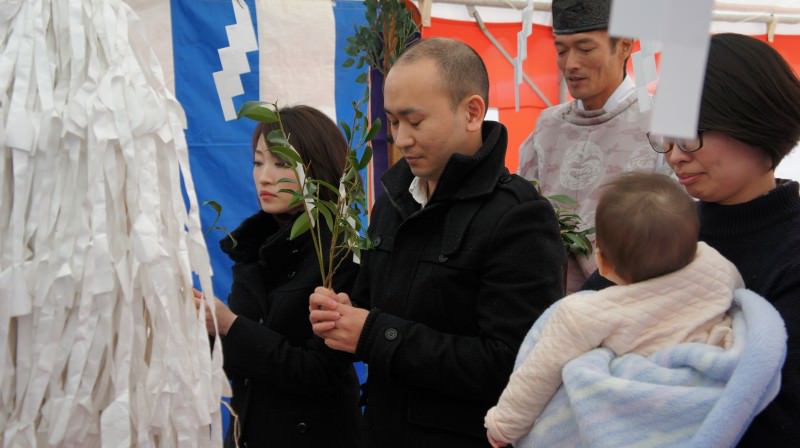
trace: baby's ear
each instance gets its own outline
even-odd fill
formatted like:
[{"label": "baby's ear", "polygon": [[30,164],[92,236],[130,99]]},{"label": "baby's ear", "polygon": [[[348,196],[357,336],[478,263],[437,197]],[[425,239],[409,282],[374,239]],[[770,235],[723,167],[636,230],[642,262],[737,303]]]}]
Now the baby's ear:
[{"label": "baby's ear", "polygon": [[594,252],[595,259],[599,274],[607,279],[609,274],[613,275],[614,273],[613,268],[603,255],[599,247],[595,247],[593,252]]}]

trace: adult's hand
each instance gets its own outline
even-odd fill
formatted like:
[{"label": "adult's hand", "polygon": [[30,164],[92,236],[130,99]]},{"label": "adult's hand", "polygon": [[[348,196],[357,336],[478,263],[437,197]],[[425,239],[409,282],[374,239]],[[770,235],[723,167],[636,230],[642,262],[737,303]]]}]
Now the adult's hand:
[{"label": "adult's hand", "polygon": [[350,300],[346,293],[341,293],[337,294],[329,289],[318,286],[309,298],[309,319],[314,333],[320,337],[325,337],[325,333],[335,327],[335,322],[341,317],[340,313],[337,309],[340,303],[350,305]]},{"label": "adult's hand", "polygon": [[327,346],[334,349],[351,353],[355,353],[358,341],[368,314],[367,310],[353,307],[349,298],[346,294],[342,293],[337,294],[328,289],[318,287],[310,297],[310,319],[314,333],[323,338]]},{"label": "adult's hand", "polygon": [[324,333],[325,343],[328,347],[338,350],[354,354],[366,320],[369,313],[367,310],[355,307],[345,304],[340,304],[337,308],[340,314],[339,319],[334,322],[334,328]]},{"label": "adult's hand", "polygon": [[[225,336],[238,316],[231,311],[226,304],[214,297],[213,301],[220,336]],[[195,300],[195,305],[198,310],[203,309],[205,313],[205,318],[207,331],[210,336],[216,336],[217,332],[214,326],[213,317],[209,306],[201,292],[195,289],[193,293]]]}]

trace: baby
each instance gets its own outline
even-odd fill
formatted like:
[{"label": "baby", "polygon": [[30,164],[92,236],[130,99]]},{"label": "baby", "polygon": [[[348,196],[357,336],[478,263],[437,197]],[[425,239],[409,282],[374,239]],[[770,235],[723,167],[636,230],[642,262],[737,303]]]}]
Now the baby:
[{"label": "baby", "polygon": [[485,418],[488,438],[493,447],[503,447],[529,433],[536,420],[560,386],[562,368],[571,360],[598,347],[610,348],[617,356],[633,352],[647,356],[663,348],[685,342],[699,342],[728,348],[732,342],[730,319],[726,314],[731,305],[735,289],[745,287],[737,268],[711,247],[697,241],[699,224],[695,204],[676,182],[664,175],[640,173],[625,173],[602,187],[596,214],[596,259],[599,273],[618,285],[599,291],[587,291],[569,295],[557,303],[543,328],[538,342],[511,377],[496,406],[490,409]]}]

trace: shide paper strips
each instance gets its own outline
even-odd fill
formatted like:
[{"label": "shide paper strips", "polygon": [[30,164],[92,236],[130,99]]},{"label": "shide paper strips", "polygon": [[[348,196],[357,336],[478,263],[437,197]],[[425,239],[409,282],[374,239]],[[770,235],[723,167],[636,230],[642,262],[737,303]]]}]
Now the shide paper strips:
[{"label": "shide paper strips", "polygon": [[[189,167],[183,110],[165,86],[163,75],[134,12],[120,0],[13,0],[0,3],[0,208],[0,444],[5,447],[85,446],[124,447],[219,446],[222,435],[219,397],[228,393],[219,343],[211,352],[203,318],[197,315],[191,294],[193,272],[209,300],[213,296],[209,261],[199,221],[197,200]],[[188,212],[180,189],[183,181],[190,205]]]}]

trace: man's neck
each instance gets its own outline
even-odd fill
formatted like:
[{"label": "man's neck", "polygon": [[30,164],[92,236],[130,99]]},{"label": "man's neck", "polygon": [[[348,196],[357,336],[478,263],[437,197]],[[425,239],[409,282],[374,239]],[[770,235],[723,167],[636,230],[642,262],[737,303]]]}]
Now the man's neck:
[{"label": "man's neck", "polygon": [[430,200],[438,184],[438,179],[434,180],[425,180],[424,182],[426,186],[427,190],[427,199]]},{"label": "man's neck", "polygon": [[612,110],[629,96],[635,89],[635,84],[629,77],[625,77],[610,95],[604,100],[603,104],[594,105],[590,108],[581,100],[576,100],[578,107],[584,110],[597,110],[602,109],[606,111]]}]

